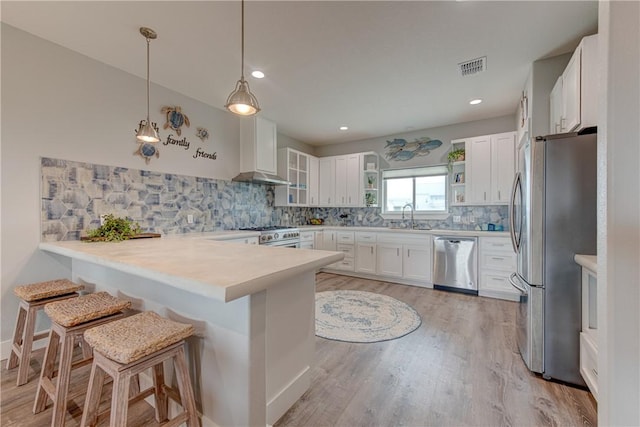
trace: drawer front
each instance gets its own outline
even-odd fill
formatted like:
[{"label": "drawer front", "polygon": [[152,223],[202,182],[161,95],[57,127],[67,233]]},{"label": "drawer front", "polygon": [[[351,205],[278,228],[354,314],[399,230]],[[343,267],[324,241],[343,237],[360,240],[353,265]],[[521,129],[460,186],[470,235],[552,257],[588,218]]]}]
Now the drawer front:
[{"label": "drawer front", "polygon": [[355,270],[354,265],[354,259],[345,257],[343,260],[332,264],[329,267],[333,268],[338,270],[353,271]]},{"label": "drawer front", "polygon": [[345,254],[345,258],[353,258],[354,256],[354,246],[352,245],[342,244],[338,244],[337,247],[337,251],[346,253]]},{"label": "drawer front", "polygon": [[353,244],[355,241],[354,236],[354,232],[350,232],[338,231],[337,234],[337,240],[338,244],[343,243]]},{"label": "drawer front", "polygon": [[480,259],[480,270],[486,269],[497,270],[509,272],[513,272],[516,271],[516,256],[502,253],[482,253]]},{"label": "drawer front", "polygon": [[492,272],[483,272],[480,274],[479,289],[482,290],[495,291],[512,293],[513,294],[519,294],[519,291],[514,288],[509,281],[509,277],[510,273]]},{"label": "drawer front", "polygon": [[480,237],[479,247],[481,251],[500,252],[514,254],[512,243],[509,238],[495,237]]},{"label": "drawer front", "polygon": [[580,372],[597,402],[598,396],[598,382],[597,359],[597,350],[593,342],[584,333],[580,333]]},{"label": "drawer front", "polygon": [[357,232],[355,237],[357,242],[368,242],[375,243],[376,241],[376,233],[366,232]]},{"label": "drawer front", "polygon": [[300,241],[313,241],[315,237],[315,232],[313,231],[301,231],[299,235]]}]

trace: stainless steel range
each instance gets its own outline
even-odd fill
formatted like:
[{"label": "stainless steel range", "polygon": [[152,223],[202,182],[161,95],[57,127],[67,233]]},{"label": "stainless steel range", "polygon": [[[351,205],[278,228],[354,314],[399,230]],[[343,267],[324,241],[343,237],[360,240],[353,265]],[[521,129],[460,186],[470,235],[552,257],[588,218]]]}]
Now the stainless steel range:
[{"label": "stainless steel range", "polygon": [[263,227],[241,228],[244,231],[259,231],[261,234],[259,238],[259,245],[299,248],[300,244],[299,229],[293,227],[273,226],[268,227]]}]

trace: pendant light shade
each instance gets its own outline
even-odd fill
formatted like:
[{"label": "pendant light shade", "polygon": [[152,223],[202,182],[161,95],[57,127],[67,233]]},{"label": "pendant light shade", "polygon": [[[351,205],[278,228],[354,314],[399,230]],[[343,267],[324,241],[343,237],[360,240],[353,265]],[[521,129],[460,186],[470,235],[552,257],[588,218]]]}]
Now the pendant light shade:
[{"label": "pendant light shade", "polygon": [[150,85],[149,60],[150,40],[158,38],[155,31],[146,27],[141,27],[139,31],[145,37],[147,44],[147,113],[146,120],[140,121],[136,137],[139,142],[159,142],[160,139],[156,130],[150,120]]},{"label": "pendant light shade", "polygon": [[256,97],[251,93],[248,82],[244,78],[244,0],[242,0],[241,5],[241,77],[236,84],[234,91],[229,96],[225,105],[226,108],[233,113],[245,116],[250,116],[255,114],[260,111],[260,108]]}]

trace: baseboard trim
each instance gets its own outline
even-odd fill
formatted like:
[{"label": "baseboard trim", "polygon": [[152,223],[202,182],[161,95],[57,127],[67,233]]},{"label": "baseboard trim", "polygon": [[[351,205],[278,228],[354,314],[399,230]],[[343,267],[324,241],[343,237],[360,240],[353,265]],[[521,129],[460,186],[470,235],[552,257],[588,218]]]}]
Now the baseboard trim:
[{"label": "baseboard trim", "polygon": [[415,286],[419,287],[428,288],[433,288],[433,283],[429,282],[410,279],[392,277],[382,276],[371,274],[328,268],[321,268],[319,272],[325,272],[335,274],[361,278],[372,280],[381,281],[405,285]]},{"label": "baseboard trim", "polygon": [[267,424],[272,425],[282,417],[293,405],[309,388],[311,384],[311,370],[309,366],[307,366],[290,382],[272,398],[267,404]]}]

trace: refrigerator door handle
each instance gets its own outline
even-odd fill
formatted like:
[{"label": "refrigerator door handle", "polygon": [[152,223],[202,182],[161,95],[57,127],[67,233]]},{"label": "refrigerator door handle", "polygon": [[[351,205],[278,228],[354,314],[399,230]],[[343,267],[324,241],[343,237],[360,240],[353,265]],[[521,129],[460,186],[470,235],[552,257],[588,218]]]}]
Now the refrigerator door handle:
[{"label": "refrigerator door handle", "polygon": [[527,292],[525,288],[516,283],[514,279],[518,276],[517,273],[512,273],[509,278],[509,281],[513,287],[520,291],[523,295],[527,295]]},{"label": "refrigerator door handle", "polygon": [[517,172],[514,178],[511,195],[510,204],[509,220],[510,224],[510,233],[511,241],[513,246],[514,252],[519,253],[519,242],[516,235],[515,226],[515,201],[517,189],[521,184],[521,173]]}]

